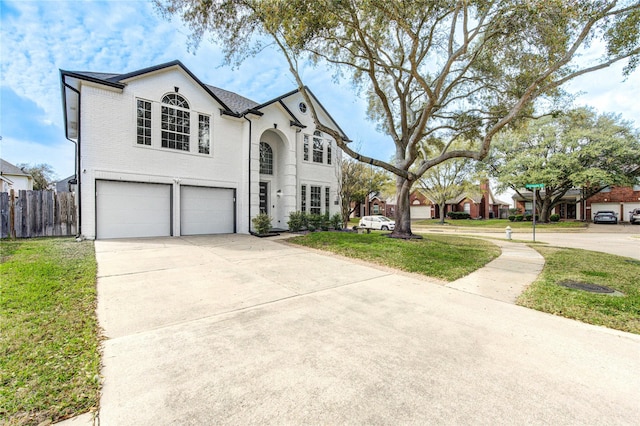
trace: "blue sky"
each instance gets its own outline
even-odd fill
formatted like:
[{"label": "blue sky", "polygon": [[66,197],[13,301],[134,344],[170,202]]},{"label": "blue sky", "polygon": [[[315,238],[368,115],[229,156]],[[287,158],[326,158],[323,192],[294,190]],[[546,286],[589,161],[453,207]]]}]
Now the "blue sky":
[{"label": "blue sky", "polygon": [[[64,136],[59,69],[85,71],[124,73],[177,59],[181,61],[205,83],[233,91],[258,102],[266,101],[294,89],[295,85],[284,61],[276,51],[267,49],[235,70],[223,65],[219,48],[205,40],[195,52],[187,52],[188,30],[177,20],[167,21],[158,15],[148,1],[20,1],[0,2],[0,97],[0,156],[11,163],[50,164],[60,179],[73,174],[74,146]],[[382,159],[389,159],[394,151],[392,142],[375,131],[375,124],[366,119],[366,103],[354,94],[348,81],[338,85],[332,79],[331,72],[323,67],[314,68],[310,66],[303,70],[303,79],[351,139],[359,145],[364,153]],[[616,112],[640,126],[640,72],[635,72],[624,84],[620,66],[581,78],[568,87],[572,91],[581,93],[575,104],[592,106],[601,112]]]}]

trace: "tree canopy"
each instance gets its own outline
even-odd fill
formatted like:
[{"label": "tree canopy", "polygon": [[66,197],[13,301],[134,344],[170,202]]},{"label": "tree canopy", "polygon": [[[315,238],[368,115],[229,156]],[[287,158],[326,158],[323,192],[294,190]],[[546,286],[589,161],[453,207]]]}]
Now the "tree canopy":
[{"label": "tree canopy", "polygon": [[[427,170],[451,158],[465,157],[480,160],[487,155],[493,138],[499,131],[523,118],[547,112],[561,96],[563,85],[575,77],[604,68],[627,58],[624,73],[634,72],[640,58],[640,3],[629,0],[499,0],[315,0],[155,0],[158,7],[167,17],[178,15],[192,30],[194,44],[207,35],[222,47],[229,62],[239,61],[263,48],[266,43],[274,43],[283,54],[308,105],[312,106],[300,74],[298,64],[306,60],[334,65],[337,78],[349,78],[356,90],[367,99],[369,116],[395,145],[394,162],[368,157],[354,151],[338,132],[320,123],[313,106],[311,112],[318,129],[332,136],[343,151],[355,159],[386,169],[397,176],[397,200],[395,236],[411,236],[409,194],[412,186]],[[590,61],[580,58],[593,45],[604,45],[603,54]],[[477,140],[477,149],[455,149],[452,144],[458,139]],[[421,149],[424,145],[442,147],[435,151]]]},{"label": "tree canopy", "polygon": [[501,189],[511,188],[521,196],[526,184],[544,183],[545,189],[537,193],[537,203],[541,221],[547,221],[551,210],[559,204],[568,191],[574,188],[582,189],[584,198],[588,198],[608,186],[615,185],[619,186],[632,185],[636,175],[640,174],[640,133],[628,122],[613,114],[598,115],[593,109],[579,108],[557,117],[546,117],[528,122],[519,129],[506,131],[497,136],[490,155],[486,160],[491,174],[498,179]]},{"label": "tree canopy", "polygon": [[445,217],[445,207],[447,202],[460,196],[473,189],[473,185],[471,181],[471,175],[473,167],[470,160],[462,158],[451,159],[429,169],[419,180],[420,186],[423,192],[435,203],[439,206],[440,216],[440,223],[444,223]]},{"label": "tree canopy", "polygon": [[33,190],[44,190],[49,189],[54,184],[56,180],[56,176],[54,171],[51,165],[45,163],[32,165],[27,163],[21,163],[17,165],[17,166],[33,177],[34,181]]}]

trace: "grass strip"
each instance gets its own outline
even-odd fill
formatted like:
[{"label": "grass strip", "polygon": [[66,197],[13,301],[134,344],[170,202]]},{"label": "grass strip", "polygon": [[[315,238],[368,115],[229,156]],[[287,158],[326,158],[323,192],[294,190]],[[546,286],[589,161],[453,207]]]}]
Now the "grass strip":
[{"label": "grass strip", "polygon": [[447,281],[453,281],[475,271],[500,255],[500,248],[491,243],[481,240],[450,235],[427,235],[423,239],[405,240],[388,238],[383,233],[374,231],[370,234],[359,234],[344,232],[319,232],[289,239],[291,243],[331,252],[345,256],[372,262],[409,272],[417,273]]},{"label": "grass strip", "polygon": [[[596,325],[600,325],[614,329],[640,334],[640,262],[632,259],[598,252],[577,249],[557,248],[538,245],[530,245],[545,257],[545,265],[540,277],[518,298],[517,303],[530,308]],[[605,286],[621,292],[623,296],[592,293],[582,290],[570,289],[557,284],[567,280]]]},{"label": "grass strip", "polygon": [[74,238],[42,238],[25,240],[2,240],[0,247],[1,260],[0,267],[0,327],[0,416],[7,425],[37,425],[41,423],[54,422],[95,409],[99,400],[99,331],[96,315],[96,263],[93,241],[76,242]]}]

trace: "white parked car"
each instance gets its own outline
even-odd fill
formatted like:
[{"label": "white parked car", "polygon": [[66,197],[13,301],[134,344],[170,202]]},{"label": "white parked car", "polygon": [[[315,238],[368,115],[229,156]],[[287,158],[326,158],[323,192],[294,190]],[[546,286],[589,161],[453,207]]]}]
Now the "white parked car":
[{"label": "white parked car", "polygon": [[384,216],[365,216],[360,219],[359,227],[364,228],[374,229],[381,230],[394,230],[396,222]]}]

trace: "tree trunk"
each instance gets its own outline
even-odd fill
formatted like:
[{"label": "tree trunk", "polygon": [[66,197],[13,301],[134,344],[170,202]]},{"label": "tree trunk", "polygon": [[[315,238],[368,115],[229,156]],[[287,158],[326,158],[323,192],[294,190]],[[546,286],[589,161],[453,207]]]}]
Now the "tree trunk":
[{"label": "tree trunk", "polygon": [[412,183],[407,179],[398,177],[396,187],[397,199],[397,203],[395,217],[395,228],[390,237],[399,238],[413,238],[417,237],[411,232],[410,203],[410,195]]},{"label": "tree trunk", "polygon": [[542,205],[539,212],[538,211],[539,218],[539,222],[544,223],[545,223],[549,221],[550,211],[552,207],[552,205],[550,197],[545,197]]},{"label": "tree trunk", "polygon": [[442,202],[444,203],[439,204],[440,214],[440,224],[444,225],[445,221],[445,209],[446,203]]}]

